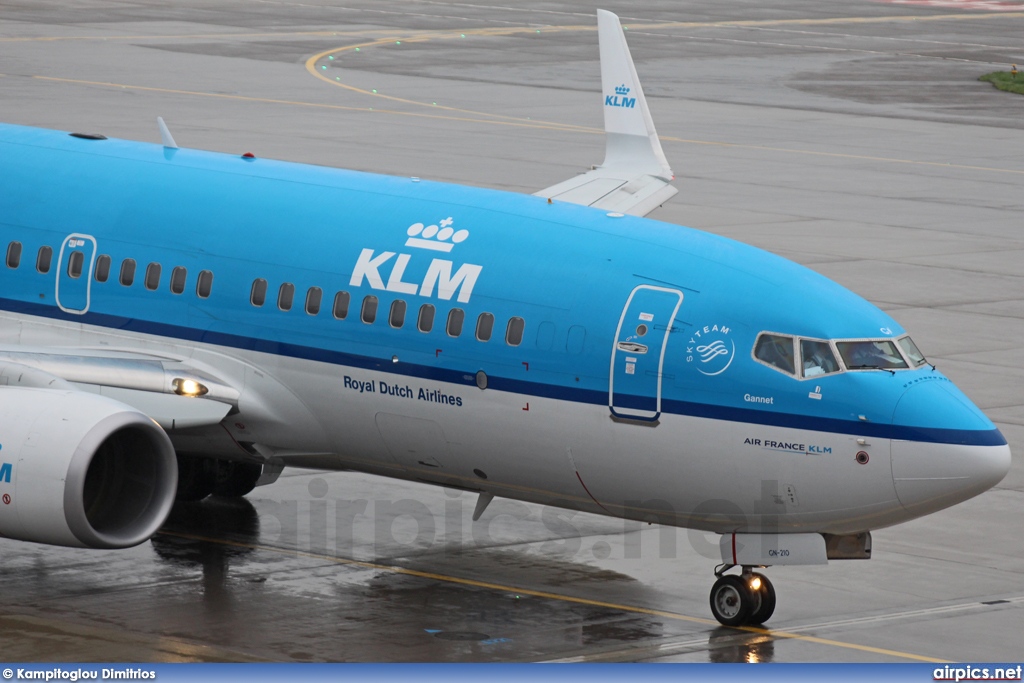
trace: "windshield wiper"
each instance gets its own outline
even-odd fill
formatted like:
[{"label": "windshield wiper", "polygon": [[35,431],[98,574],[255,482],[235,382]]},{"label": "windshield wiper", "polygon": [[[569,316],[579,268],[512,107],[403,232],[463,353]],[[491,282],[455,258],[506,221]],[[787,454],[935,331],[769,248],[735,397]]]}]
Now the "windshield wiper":
[{"label": "windshield wiper", "polygon": [[879,366],[863,364],[859,365],[852,366],[848,369],[871,369],[889,372],[895,376],[895,371],[891,369],[885,368]]}]

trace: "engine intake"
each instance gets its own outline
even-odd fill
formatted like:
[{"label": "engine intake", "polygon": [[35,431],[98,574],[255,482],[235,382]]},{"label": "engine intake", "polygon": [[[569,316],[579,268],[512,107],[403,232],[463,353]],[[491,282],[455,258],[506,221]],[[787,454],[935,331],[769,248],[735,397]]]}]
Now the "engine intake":
[{"label": "engine intake", "polygon": [[173,504],[177,481],[177,466],[173,448],[165,432],[150,418],[127,405],[105,397],[79,391],[26,388],[0,389],[0,498],[0,534],[12,538],[55,545],[97,548],[122,548],[136,545],[150,538],[164,521]]}]

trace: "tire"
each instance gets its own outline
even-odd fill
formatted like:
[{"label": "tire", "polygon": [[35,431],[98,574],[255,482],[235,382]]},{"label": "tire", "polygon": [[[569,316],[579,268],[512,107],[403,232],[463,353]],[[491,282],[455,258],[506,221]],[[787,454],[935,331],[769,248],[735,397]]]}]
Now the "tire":
[{"label": "tire", "polygon": [[758,592],[760,599],[755,607],[751,612],[746,623],[754,625],[758,625],[762,624],[770,619],[776,607],[776,595],[775,590],[771,582],[762,574],[755,573],[751,576],[761,579],[761,586]]},{"label": "tire", "polygon": [[211,492],[214,496],[230,498],[236,498],[245,496],[254,489],[257,481],[262,473],[262,465],[258,464],[229,461],[215,461],[214,481]]},{"label": "tire", "polygon": [[712,587],[709,600],[712,613],[719,622],[726,626],[739,626],[746,623],[754,606],[754,599],[745,581],[739,576],[729,575],[720,577]]},{"label": "tire", "polygon": [[212,493],[214,485],[214,475],[212,467],[212,461],[206,458],[196,456],[177,454],[178,472],[178,481],[175,499],[179,501],[200,501]]}]

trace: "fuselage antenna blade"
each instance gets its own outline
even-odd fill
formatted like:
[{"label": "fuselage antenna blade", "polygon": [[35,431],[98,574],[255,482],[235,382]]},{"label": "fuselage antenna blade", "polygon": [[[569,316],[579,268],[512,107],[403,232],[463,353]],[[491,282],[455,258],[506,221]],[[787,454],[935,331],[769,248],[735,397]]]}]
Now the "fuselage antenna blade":
[{"label": "fuselage antenna blade", "polygon": [[165,148],[177,149],[178,146],[168,128],[162,117],[157,117],[157,122],[161,133],[162,143]]}]

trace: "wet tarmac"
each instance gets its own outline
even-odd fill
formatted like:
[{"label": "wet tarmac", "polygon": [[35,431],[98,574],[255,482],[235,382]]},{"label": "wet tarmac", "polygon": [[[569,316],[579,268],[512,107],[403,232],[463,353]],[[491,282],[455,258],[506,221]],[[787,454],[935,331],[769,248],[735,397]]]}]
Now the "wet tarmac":
[{"label": "wet tarmac", "polygon": [[[1015,532],[1024,516],[1024,242],[1020,221],[1024,205],[1024,100],[975,79],[1024,59],[1024,4],[1020,2],[769,1],[609,3],[622,18],[680,194],[651,216],[760,245],[816,269],[891,311],[931,359],[997,421],[1014,450],[1014,467],[1001,485],[977,499],[905,525],[876,532],[872,561],[770,569],[780,602],[768,630],[720,628],[706,606],[717,546],[702,534],[571,513],[556,520],[535,505],[497,499],[476,524],[470,494],[354,474],[293,471],[242,500],[180,505],[153,541],[127,551],[79,551],[0,541],[0,637],[7,661],[970,661],[1019,659],[1024,612],[1024,538]],[[603,148],[593,11],[568,3],[351,2],[133,2],[44,3],[25,0],[0,4],[0,121],[159,141],[155,117],[164,116],[180,145],[533,192],[601,161]]]}]

